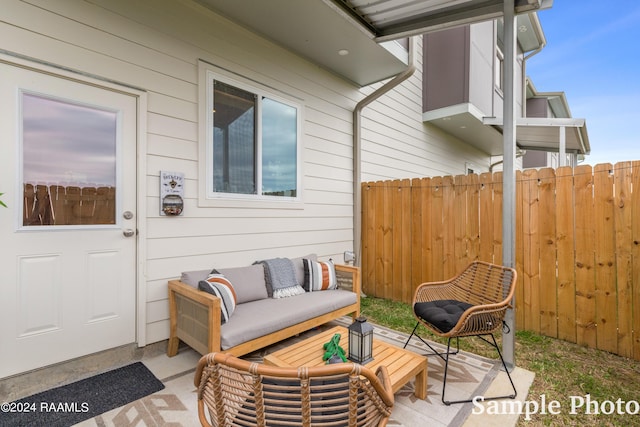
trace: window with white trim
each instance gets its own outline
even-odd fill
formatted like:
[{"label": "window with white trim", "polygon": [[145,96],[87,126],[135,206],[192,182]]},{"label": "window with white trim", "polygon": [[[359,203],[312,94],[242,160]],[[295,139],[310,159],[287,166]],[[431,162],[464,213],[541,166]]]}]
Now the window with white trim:
[{"label": "window with white trim", "polygon": [[301,107],[293,101],[264,88],[207,71],[207,119],[206,162],[207,198],[286,200],[297,200],[299,196],[300,182],[299,152]]}]

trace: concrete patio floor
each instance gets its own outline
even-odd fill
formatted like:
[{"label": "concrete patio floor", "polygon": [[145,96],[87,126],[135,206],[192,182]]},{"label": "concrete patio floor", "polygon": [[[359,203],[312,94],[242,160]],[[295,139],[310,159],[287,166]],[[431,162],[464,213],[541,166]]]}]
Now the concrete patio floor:
[{"label": "concrete patio floor", "polygon": [[[151,345],[141,349],[131,346],[127,346],[39,370],[0,381],[0,401],[12,401],[51,388],[81,379],[137,361],[142,361],[167,388],[155,395],[173,393],[182,404],[180,411],[168,412],[167,408],[151,408],[146,417],[143,404],[129,410],[131,421],[138,418],[143,423],[135,425],[158,426],[166,424],[188,426],[199,426],[193,382],[193,373],[200,354],[183,345],[178,355],[169,359],[165,354],[166,342]],[[393,413],[390,425],[411,427],[425,425],[426,420],[431,425],[476,427],[474,426],[516,426],[519,417],[518,413],[505,413],[495,414],[471,403],[453,405],[446,407],[440,402],[441,386],[435,386],[428,397],[433,408],[429,410],[422,401],[419,411],[424,411],[429,413],[407,415],[406,407],[417,403],[409,401],[401,392],[396,393],[396,399],[399,407],[402,399],[405,408]],[[511,374],[518,392],[517,401],[525,402],[534,377],[533,373],[517,367]],[[491,378],[484,395],[509,394],[510,386],[506,372],[501,371]],[[129,425],[119,423],[116,414],[125,412],[121,407],[103,415],[77,424],[83,427],[105,425]],[[438,420],[438,413],[445,410],[456,412],[449,423]],[[430,368],[435,363],[437,358],[429,357]],[[154,406],[150,400],[144,404]],[[507,400],[516,407],[514,400]],[[482,404],[486,408],[490,401]]]}]

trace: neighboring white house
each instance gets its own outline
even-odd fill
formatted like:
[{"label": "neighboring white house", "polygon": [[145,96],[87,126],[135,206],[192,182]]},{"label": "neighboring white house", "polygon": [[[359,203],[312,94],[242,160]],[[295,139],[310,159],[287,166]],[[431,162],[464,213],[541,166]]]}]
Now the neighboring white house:
[{"label": "neighboring white house", "polygon": [[[572,117],[567,99],[564,92],[538,92],[532,82],[531,78],[527,78],[526,87],[526,117],[531,118],[564,118],[568,119]],[[556,168],[561,165],[560,153],[556,150],[536,149],[538,150],[527,150],[523,157],[523,168],[538,168],[547,167]],[[589,143],[586,131],[586,127],[584,126],[577,128],[583,131],[583,138],[584,144],[565,151],[564,165],[575,167],[580,160],[584,160],[584,156],[589,153]]]},{"label": "neighboring white house", "polygon": [[[9,209],[0,209],[1,266],[0,312],[0,378],[129,343],[144,346],[168,338],[167,282],[185,270],[244,265],[265,258],[316,253],[322,258],[339,258],[354,246],[354,182],[465,173],[471,164],[476,172],[489,171],[493,153],[423,119],[423,37],[411,37],[411,43],[389,41],[380,44],[327,1],[310,2],[257,1],[245,9],[237,2],[210,0],[3,0],[0,15],[0,190]],[[410,65],[409,44],[414,43],[416,70],[408,79],[367,106],[362,112],[360,177],[354,177],[354,107]],[[166,212],[161,209],[161,195],[178,194],[184,199],[178,216],[169,215],[177,200],[168,198]],[[90,205],[69,188],[97,189]],[[95,220],[101,208],[112,215]],[[50,193],[33,206],[40,191]]]}]

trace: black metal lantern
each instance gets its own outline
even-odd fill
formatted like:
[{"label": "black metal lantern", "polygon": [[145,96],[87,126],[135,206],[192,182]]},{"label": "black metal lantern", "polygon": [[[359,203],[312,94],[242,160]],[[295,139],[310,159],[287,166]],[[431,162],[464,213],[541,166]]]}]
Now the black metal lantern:
[{"label": "black metal lantern", "polygon": [[359,317],[348,327],[348,340],[349,354],[348,359],[356,363],[365,364],[373,360],[373,355],[372,351],[373,343],[373,327],[367,322],[365,317]]}]

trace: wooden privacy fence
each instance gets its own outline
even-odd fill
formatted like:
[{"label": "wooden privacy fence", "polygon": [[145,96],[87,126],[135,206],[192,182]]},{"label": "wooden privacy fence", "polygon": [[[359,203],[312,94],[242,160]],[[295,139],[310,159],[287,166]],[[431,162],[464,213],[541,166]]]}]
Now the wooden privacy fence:
[{"label": "wooden privacy fence", "polygon": [[35,185],[27,183],[24,187],[23,226],[55,225],[115,224],[115,187],[86,187],[51,185]]},{"label": "wooden privacy fence", "polygon": [[[516,317],[517,327],[640,360],[640,161],[609,164],[523,171],[516,173],[516,267],[519,276],[516,297]],[[478,174],[362,183],[362,271],[363,291],[369,295],[411,303],[414,290],[421,282],[441,280],[453,276],[474,259],[502,264],[502,173]]]}]

